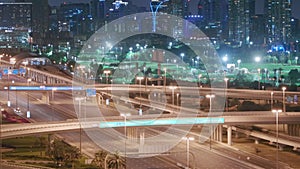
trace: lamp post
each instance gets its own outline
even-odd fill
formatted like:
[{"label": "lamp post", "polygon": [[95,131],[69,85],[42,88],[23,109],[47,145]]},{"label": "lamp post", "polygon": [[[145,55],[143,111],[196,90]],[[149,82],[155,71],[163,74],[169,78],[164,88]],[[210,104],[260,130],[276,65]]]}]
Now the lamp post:
[{"label": "lamp post", "polygon": [[187,154],[186,156],[187,162],[186,167],[189,168],[189,142],[194,140],[194,137],[183,137],[183,140],[186,140],[187,149],[186,147]]},{"label": "lamp post", "polygon": [[258,70],[258,90],[260,90],[260,69],[256,69]]},{"label": "lamp post", "polygon": [[[27,91],[27,118],[30,118],[30,114],[29,105],[29,91]],[[28,80],[27,78],[27,85],[29,88],[29,84],[31,81],[30,77]]]},{"label": "lamp post", "polygon": [[227,95],[228,81],[229,79],[228,78],[224,78],[225,83],[225,87],[226,93],[225,97],[226,111],[228,111],[228,104]]},{"label": "lamp post", "polygon": [[185,55],[186,54],[182,53],[180,55],[182,59],[183,62],[183,59]]},{"label": "lamp post", "polygon": [[282,98],[283,108],[282,110],[284,114],[286,112],[285,99],[285,93],[286,87],[282,87],[282,92],[283,90],[282,94]]},{"label": "lamp post", "polygon": [[276,150],[277,148],[276,153],[276,157],[277,161],[276,162],[276,168],[278,169],[278,147],[279,149],[278,144],[278,114],[282,112],[282,110],[280,109],[273,109],[272,112],[275,113],[276,113]]},{"label": "lamp post", "polygon": [[271,111],[273,108],[273,98],[274,92],[271,92]]},{"label": "lamp post", "polygon": [[10,107],[11,106],[10,97],[9,90],[10,92],[9,83],[9,76],[10,72],[8,70],[8,77],[7,84],[8,82],[7,91],[7,106]]},{"label": "lamp post", "polygon": [[103,72],[106,76],[106,84],[108,84],[108,75],[112,72],[109,70],[104,70]]},{"label": "lamp post", "polygon": [[[106,84],[107,84],[106,88],[108,88],[108,79],[108,75],[112,72],[109,70],[104,70],[103,72],[106,76]],[[109,100],[107,97],[106,102],[107,107],[109,104]],[[107,91],[107,96],[108,94],[108,89],[107,89],[106,93]]]},{"label": "lamp post", "polygon": [[164,88],[166,91],[166,78],[167,72],[167,68],[164,68],[164,74],[165,72],[164,79]]},{"label": "lamp post", "polygon": [[80,146],[79,144],[80,154],[82,151],[82,134],[81,119],[82,121],[81,117],[82,119],[81,113],[82,115],[81,108],[81,101],[86,100],[86,97],[77,97],[76,96],[75,101],[78,101],[78,106],[79,112],[78,116],[80,128]]},{"label": "lamp post", "polygon": [[139,89],[140,97],[141,99],[141,80],[145,79],[143,78],[145,77],[136,77],[137,80],[139,80],[139,85],[140,91]]},{"label": "lamp post", "polygon": [[127,120],[127,116],[131,116],[131,114],[129,113],[121,113],[120,116],[124,117],[124,129],[125,141],[124,152],[125,156],[124,154],[125,158],[124,157],[125,161],[125,169],[127,168],[126,165],[126,149],[127,137],[127,133],[126,126],[127,128],[126,124]]},{"label": "lamp post", "polygon": [[240,69],[240,65],[241,61],[240,58],[238,61],[237,59],[238,67],[238,71]]},{"label": "lamp post", "polygon": [[[18,108],[18,101],[17,103],[18,98],[17,94],[17,90],[15,90],[15,94],[16,106],[16,111]],[[16,83],[14,82],[16,81],[12,80],[12,84]]]},{"label": "lamp post", "polygon": [[[210,94],[206,95],[206,98],[209,98],[210,102],[209,113],[211,113],[212,109],[212,98],[215,98],[215,95],[213,94]],[[211,129],[211,123],[209,127],[210,135],[210,150],[211,148],[211,134],[212,136]]]},{"label": "lamp post", "polygon": [[172,105],[174,105],[174,90],[177,89],[177,86],[171,86],[168,88],[172,90]]},{"label": "lamp post", "polygon": [[175,94],[177,95],[177,101],[176,99],[177,103],[177,106],[179,106],[179,93]]}]

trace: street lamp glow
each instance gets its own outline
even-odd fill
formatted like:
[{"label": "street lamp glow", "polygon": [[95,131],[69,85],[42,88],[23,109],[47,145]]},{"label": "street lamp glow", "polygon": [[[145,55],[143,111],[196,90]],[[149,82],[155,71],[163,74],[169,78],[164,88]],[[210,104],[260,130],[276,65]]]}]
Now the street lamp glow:
[{"label": "street lamp glow", "polygon": [[183,59],[185,55],[186,54],[182,53],[180,55],[182,59],[183,62]]},{"label": "street lamp glow", "polygon": [[229,61],[228,60],[228,56],[226,55],[221,59],[225,62]]},{"label": "street lamp glow", "polygon": [[258,56],[254,58],[255,62],[257,62],[257,63],[261,61],[261,58]]},{"label": "street lamp glow", "polygon": [[278,169],[278,147],[279,149],[278,144],[278,114],[282,112],[282,110],[280,109],[273,109],[272,112],[276,114],[276,149],[277,147],[276,154],[276,161],[277,159],[276,164],[276,168]]},{"label": "street lamp glow", "polygon": [[285,101],[285,92],[287,88],[286,87],[282,87],[282,91],[283,91],[282,93],[282,97],[283,109],[284,114],[286,112]]}]

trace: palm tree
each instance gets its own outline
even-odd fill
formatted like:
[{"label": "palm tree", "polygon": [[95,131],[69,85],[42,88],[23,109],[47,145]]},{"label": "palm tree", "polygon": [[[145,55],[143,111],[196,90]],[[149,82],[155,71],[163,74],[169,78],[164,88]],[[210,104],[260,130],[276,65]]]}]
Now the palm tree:
[{"label": "palm tree", "polygon": [[120,156],[119,152],[117,152],[111,155],[110,156],[109,160],[108,161],[108,168],[111,169],[122,169],[126,168],[125,158],[124,158],[121,156]]},{"label": "palm tree", "polygon": [[96,153],[95,152],[95,157],[92,161],[92,164],[94,164],[98,167],[100,168],[98,169],[104,169],[105,167],[105,159],[108,154],[106,151],[100,150],[102,151],[100,151]]}]

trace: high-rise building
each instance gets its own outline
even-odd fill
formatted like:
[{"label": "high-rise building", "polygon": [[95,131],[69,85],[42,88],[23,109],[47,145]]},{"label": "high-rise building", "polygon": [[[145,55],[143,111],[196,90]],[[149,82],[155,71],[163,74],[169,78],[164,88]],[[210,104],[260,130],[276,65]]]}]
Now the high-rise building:
[{"label": "high-rise building", "polygon": [[216,44],[220,44],[220,42],[224,37],[224,33],[226,29],[228,13],[226,0],[200,0],[198,4],[198,14],[203,17],[203,18],[202,22],[198,25],[204,32],[207,36],[209,36],[212,41]]},{"label": "high-rise building", "polygon": [[33,43],[37,44],[38,45],[45,45],[50,42],[45,41],[48,39],[47,34],[48,36],[49,24],[49,19],[50,9],[48,4],[48,0],[16,0],[16,2],[21,2],[19,3],[25,2],[32,3],[32,29]]},{"label": "high-rise building", "polygon": [[92,18],[89,14],[89,4],[83,3],[74,3],[70,4],[64,3],[63,5],[62,3],[58,11],[58,26],[59,32],[69,34],[70,38],[76,35],[85,35],[90,33],[93,31],[91,27],[92,19]]},{"label": "high-rise building", "polygon": [[265,0],[265,6],[264,10],[266,22],[266,40],[267,44],[276,45],[281,45],[288,44],[290,40],[291,36],[291,0]]},{"label": "high-rise building", "polygon": [[0,3],[0,21],[1,19],[0,26],[0,48],[6,48],[4,49],[15,48],[22,48],[29,49],[30,47],[30,40],[31,42],[30,34],[32,30],[32,3]]},{"label": "high-rise building", "polygon": [[255,15],[255,10],[254,10],[250,8],[252,5],[254,0],[228,0],[228,21],[229,19],[228,26],[229,32],[228,36],[228,40],[231,44],[231,46],[236,47],[240,47],[243,45],[249,45],[250,43],[250,18]]}]

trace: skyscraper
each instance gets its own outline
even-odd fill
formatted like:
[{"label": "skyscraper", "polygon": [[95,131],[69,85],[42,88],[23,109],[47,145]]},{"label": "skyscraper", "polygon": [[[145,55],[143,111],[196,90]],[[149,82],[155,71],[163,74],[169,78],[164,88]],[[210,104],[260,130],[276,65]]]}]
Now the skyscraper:
[{"label": "skyscraper", "polygon": [[267,44],[273,44],[277,45],[282,44],[288,44],[290,40],[291,36],[291,1],[289,0],[265,0],[265,10],[266,28],[266,32],[267,36],[266,39]]},{"label": "skyscraper", "polygon": [[212,41],[216,44],[217,42],[219,45],[220,41],[225,37],[223,36],[222,38],[222,36],[226,29],[228,13],[227,6],[227,4],[225,0],[200,0],[198,4],[198,14],[204,18],[199,26],[204,32],[208,36],[209,36]]},{"label": "skyscraper", "polygon": [[248,45],[250,42],[250,17],[253,16],[255,11],[251,10],[250,9],[250,4],[252,4],[253,0],[228,0],[228,13],[229,21],[228,25],[229,29],[229,35],[228,39],[232,46],[237,47],[239,47],[243,45]]}]

